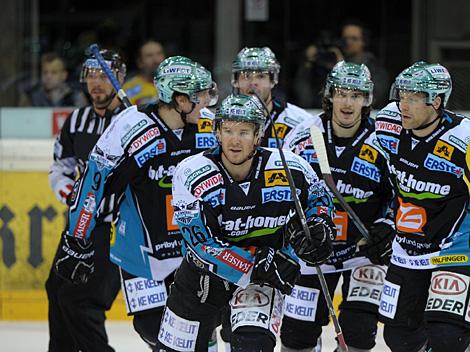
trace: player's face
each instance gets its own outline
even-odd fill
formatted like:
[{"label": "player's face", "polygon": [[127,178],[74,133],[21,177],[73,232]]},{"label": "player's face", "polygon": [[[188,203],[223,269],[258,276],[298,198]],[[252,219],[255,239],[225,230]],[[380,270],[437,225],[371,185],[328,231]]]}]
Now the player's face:
[{"label": "player's face", "polygon": [[217,132],[223,153],[230,163],[237,165],[249,159],[249,158],[258,142],[258,138],[255,134],[255,128],[254,123],[230,121],[223,121]]},{"label": "player's face", "polygon": [[432,105],[426,105],[426,95],[422,93],[407,91],[399,91],[399,105],[402,117],[402,124],[405,129],[415,129],[420,127],[434,119],[436,115],[436,111]]},{"label": "player's face", "polygon": [[339,88],[335,88],[331,100],[333,107],[333,118],[338,121],[340,125],[347,126],[353,125],[361,119],[361,112],[365,102],[365,97],[363,93],[358,91],[347,89]]},{"label": "player's face", "polygon": [[253,95],[253,90],[266,102],[270,101],[271,95],[272,83],[270,74],[266,71],[242,71],[238,74],[238,78],[235,83],[235,87],[239,88],[240,94],[249,95]]},{"label": "player's face", "polygon": [[90,69],[87,74],[86,78],[86,82],[87,88],[91,98],[93,105],[98,109],[107,107],[115,96],[113,87],[106,75],[103,71],[94,69]]}]

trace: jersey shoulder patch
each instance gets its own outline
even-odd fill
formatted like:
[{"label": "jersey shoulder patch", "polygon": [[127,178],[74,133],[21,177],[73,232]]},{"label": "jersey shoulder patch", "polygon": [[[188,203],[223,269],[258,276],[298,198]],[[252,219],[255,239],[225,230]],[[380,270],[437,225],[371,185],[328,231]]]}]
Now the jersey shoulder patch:
[{"label": "jersey shoulder patch", "polygon": [[470,121],[468,118],[464,118],[458,125],[452,128],[445,133],[440,139],[444,140],[464,153],[467,151],[470,140]]}]

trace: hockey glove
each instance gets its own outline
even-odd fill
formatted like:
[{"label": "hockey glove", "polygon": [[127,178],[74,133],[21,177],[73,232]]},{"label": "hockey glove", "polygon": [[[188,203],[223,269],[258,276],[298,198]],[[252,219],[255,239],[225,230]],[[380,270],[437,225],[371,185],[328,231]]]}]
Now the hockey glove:
[{"label": "hockey glove", "polygon": [[274,288],[278,289],[281,293],[289,295],[300,276],[300,265],[291,258],[280,251],[270,247],[265,247],[257,249],[255,261],[251,276],[251,282],[262,286],[266,284]]},{"label": "hockey glove", "polygon": [[323,214],[319,216],[308,220],[307,225],[310,231],[311,238],[309,240],[304,232],[302,225],[297,217],[292,218],[286,225],[286,234],[289,242],[298,256],[307,263],[313,265],[319,265],[325,262],[333,254],[332,243],[336,236],[336,228],[333,222],[329,216]]},{"label": "hockey glove", "polygon": [[92,242],[68,235],[64,232],[62,236],[60,247],[55,260],[55,270],[58,275],[64,279],[75,284],[85,284],[89,279],[94,270],[94,263],[93,259],[94,253]]},{"label": "hockey glove", "polygon": [[392,251],[392,243],[394,236],[395,230],[390,220],[376,223],[369,228],[369,234],[370,238],[367,240],[362,240],[358,242],[358,251],[356,252],[356,256],[366,256],[373,264],[380,265],[387,265],[389,264]]}]

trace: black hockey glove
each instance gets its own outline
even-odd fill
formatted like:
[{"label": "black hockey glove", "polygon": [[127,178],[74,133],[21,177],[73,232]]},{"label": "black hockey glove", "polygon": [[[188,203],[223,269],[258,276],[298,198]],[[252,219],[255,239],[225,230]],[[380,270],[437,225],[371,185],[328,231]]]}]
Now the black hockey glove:
[{"label": "black hockey glove", "polygon": [[292,246],[296,254],[307,263],[313,265],[319,265],[325,262],[333,254],[332,242],[336,237],[336,229],[335,225],[329,216],[323,214],[319,216],[308,220],[307,224],[310,231],[311,239],[307,238],[299,219],[296,217],[292,218],[286,225],[286,231],[287,239]]},{"label": "black hockey glove", "polygon": [[280,251],[270,247],[264,247],[258,249],[256,253],[255,261],[251,276],[251,282],[262,286],[266,284],[281,291],[281,293],[289,295],[300,276],[300,265],[291,258]]},{"label": "black hockey glove", "polygon": [[394,226],[386,222],[380,222],[372,225],[369,229],[369,240],[362,240],[358,242],[358,251],[356,252],[356,256],[366,256],[373,264],[380,265],[387,265],[389,264],[392,251],[392,243],[395,232]]},{"label": "black hockey glove", "polygon": [[70,236],[63,232],[60,247],[56,256],[54,265],[56,273],[62,278],[75,284],[85,284],[88,280],[94,271],[94,263],[93,259],[94,253],[92,242]]}]

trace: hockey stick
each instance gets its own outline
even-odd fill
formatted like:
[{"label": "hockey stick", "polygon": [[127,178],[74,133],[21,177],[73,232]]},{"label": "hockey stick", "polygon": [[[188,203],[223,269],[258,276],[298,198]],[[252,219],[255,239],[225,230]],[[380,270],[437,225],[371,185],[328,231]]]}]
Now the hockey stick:
[{"label": "hockey stick", "polygon": [[323,178],[330,189],[335,196],[338,201],[356,226],[363,237],[367,240],[370,238],[368,230],[358,216],[346,201],[336,187],[335,181],[332,177],[325,145],[324,142],[323,135],[319,128],[313,125],[310,128],[310,132],[312,140],[313,145],[318,159],[321,171]]},{"label": "hockey stick", "polygon": [[[274,122],[268,108],[257,92],[253,90],[251,93],[255,95],[261,103],[267,115],[274,130],[277,148],[279,151],[283,167],[287,177],[289,186],[296,210],[299,216],[302,227],[307,238],[311,240],[311,235],[307,223],[306,217],[301,205],[296,191],[295,184],[285,158],[280,141],[278,137]],[[347,352],[348,350],[344,337],[335,312],[333,304],[324,275],[319,265],[315,265],[315,267],[321,286],[334,326],[338,343],[339,352]]]},{"label": "hockey stick", "polygon": [[128,98],[126,93],[121,87],[119,82],[114,75],[103,57],[100,52],[99,46],[96,44],[91,44],[88,49],[95,57],[108,78],[116,91],[119,98],[126,108],[132,106],[132,105]]}]

